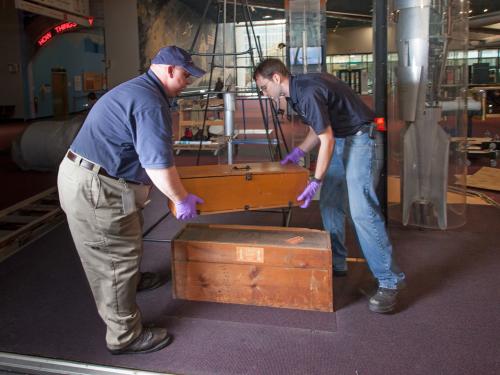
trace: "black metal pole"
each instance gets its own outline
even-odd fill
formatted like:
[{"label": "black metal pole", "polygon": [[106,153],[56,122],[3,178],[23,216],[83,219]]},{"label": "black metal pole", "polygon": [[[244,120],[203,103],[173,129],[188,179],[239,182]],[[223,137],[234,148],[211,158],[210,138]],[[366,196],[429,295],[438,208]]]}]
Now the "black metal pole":
[{"label": "black metal pole", "polygon": [[378,187],[377,192],[381,207],[382,212],[385,218],[386,226],[388,221],[387,202],[387,166],[388,158],[387,135],[387,70],[387,59],[388,55],[387,50],[387,0],[373,0],[374,18],[373,25],[374,57],[374,69],[375,73],[374,88],[374,105],[375,113],[377,118],[383,118],[385,130],[379,132],[383,146],[384,152],[384,160]]},{"label": "black metal pole", "polygon": [[206,102],[205,107],[200,140],[197,154],[196,165],[199,165],[202,147],[202,145],[207,118],[211,86],[212,82],[214,65],[215,53],[217,46],[217,41],[218,33],[220,18],[220,6],[221,5],[217,4],[217,21],[215,26],[215,30],[214,43],[212,57],[210,67],[209,82],[208,86]]},{"label": "black metal pole", "polygon": [[[256,40],[253,25],[250,19],[250,13],[248,3],[246,1],[246,5],[242,5],[243,7],[242,11],[245,18],[245,26],[247,34],[247,38],[250,52],[250,56],[253,69],[252,74],[255,69],[256,65],[252,47],[252,37],[250,33],[249,24],[255,40]],[[263,124],[266,131],[266,136],[268,143],[268,150],[271,160],[274,161],[272,146],[269,134],[269,127],[268,116],[264,114],[264,110],[261,92],[257,86],[257,93],[262,116],[263,118]],[[259,55],[259,61],[261,61],[261,57],[257,45],[256,49]]]},{"label": "black metal pole", "polygon": [[203,25],[210,5],[211,5],[212,1],[207,1],[202,18],[198,25],[198,27],[190,48],[189,52],[191,53],[193,52],[196,45],[197,40],[199,36],[199,34]]}]

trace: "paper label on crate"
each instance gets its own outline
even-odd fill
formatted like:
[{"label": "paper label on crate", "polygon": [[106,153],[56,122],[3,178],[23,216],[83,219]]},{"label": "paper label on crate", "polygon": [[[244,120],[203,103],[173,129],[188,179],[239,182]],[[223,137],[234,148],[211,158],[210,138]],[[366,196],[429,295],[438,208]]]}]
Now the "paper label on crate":
[{"label": "paper label on crate", "polygon": [[244,247],[238,246],[236,247],[237,255],[237,261],[244,262],[260,263],[264,263],[264,248],[258,247]]},{"label": "paper label on crate", "polygon": [[304,237],[300,236],[296,236],[291,238],[290,238],[285,241],[288,243],[294,245],[298,244],[304,241]]}]

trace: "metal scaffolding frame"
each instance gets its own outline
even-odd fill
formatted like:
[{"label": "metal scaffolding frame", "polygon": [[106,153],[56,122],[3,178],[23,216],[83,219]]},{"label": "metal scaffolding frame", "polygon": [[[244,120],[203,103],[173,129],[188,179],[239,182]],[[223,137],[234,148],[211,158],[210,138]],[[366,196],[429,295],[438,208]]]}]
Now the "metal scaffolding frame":
[{"label": "metal scaffolding frame", "polygon": [[[250,7],[247,0],[237,2],[233,1],[233,21],[236,21],[236,14],[237,6],[241,7],[244,19],[249,48],[245,51],[236,52],[236,38],[234,38],[234,52],[230,53],[225,51],[217,52],[217,46],[219,30],[221,23],[221,13],[223,13],[223,22],[222,45],[224,50],[226,40],[227,8],[227,0],[209,0],[205,7],[202,18],[199,24],[189,51],[194,56],[211,56],[210,71],[208,89],[203,95],[206,101],[204,109],[200,140],[198,148],[196,165],[199,165],[203,139],[205,132],[209,103],[210,95],[219,94],[222,92],[211,91],[214,68],[218,68],[222,67],[224,77],[226,69],[232,69],[249,68],[255,69],[256,65],[256,59],[254,50],[256,50],[259,61],[263,60],[263,56],[259,38],[255,33],[251,16]],[[266,136],[266,140],[258,139],[254,140],[250,139],[238,140],[234,138],[234,134],[226,134],[228,148],[234,145],[245,144],[263,144],[267,143],[270,159],[274,162],[276,155],[280,159],[282,158],[281,143],[282,142],[287,153],[289,150],[281,126],[278,115],[278,109],[276,105],[273,101],[263,97],[261,92],[256,87],[255,91],[249,91],[256,93],[258,99]],[[217,6],[217,18],[213,49],[211,53],[199,53],[194,50],[202,27],[204,23],[210,6]],[[249,55],[251,62],[251,66],[238,66],[237,61],[237,56]],[[267,108],[267,101],[269,102],[275,135],[275,139],[271,139],[269,130],[270,126]],[[233,91],[225,91],[223,95],[232,95],[234,102],[234,97],[242,91],[235,90]],[[226,66],[226,56],[233,56],[234,60],[233,65]],[[215,57],[222,57],[222,66],[215,64]],[[273,151],[273,146],[277,147]],[[224,101],[226,104],[226,97]]]}]

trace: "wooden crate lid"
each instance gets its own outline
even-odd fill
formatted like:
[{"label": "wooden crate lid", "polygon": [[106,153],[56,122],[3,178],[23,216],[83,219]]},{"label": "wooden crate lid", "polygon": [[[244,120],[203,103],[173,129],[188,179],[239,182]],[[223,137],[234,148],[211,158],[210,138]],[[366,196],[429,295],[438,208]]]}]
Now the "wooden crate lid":
[{"label": "wooden crate lid", "polygon": [[236,176],[245,175],[249,173],[254,174],[271,174],[294,173],[309,173],[307,169],[293,164],[281,165],[280,162],[263,162],[261,163],[251,163],[227,165],[212,165],[190,166],[177,167],[178,173],[182,179],[197,178],[231,176]]},{"label": "wooden crate lid", "polygon": [[330,241],[330,237],[327,232],[320,230],[303,228],[285,227],[261,226],[231,225],[207,224],[199,224],[189,223],[178,235],[174,241],[207,242],[225,243],[264,246],[274,246],[294,248],[304,248],[330,251],[331,247]]}]

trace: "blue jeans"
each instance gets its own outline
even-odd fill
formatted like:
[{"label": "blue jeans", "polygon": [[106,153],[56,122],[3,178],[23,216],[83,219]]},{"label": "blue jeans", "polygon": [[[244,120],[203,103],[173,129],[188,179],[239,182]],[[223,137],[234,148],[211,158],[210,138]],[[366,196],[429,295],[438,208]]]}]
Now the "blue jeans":
[{"label": "blue jeans", "polygon": [[320,208],[324,227],[330,234],[332,243],[334,270],[347,270],[345,239],[345,217],[349,212],[358,242],[371,271],[379,283],[379,287],[395,289],[405,276],[398,268],[392,258],[392,246],[388,237],[378,199],[375,191],[378,181],[383,161],[383,144],[369,137],[368,133],[342,138],[336,138],[334,153],[322,186],[320,201]]}]

